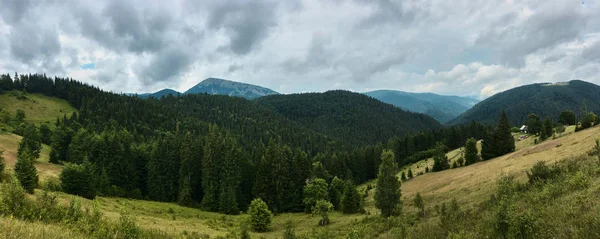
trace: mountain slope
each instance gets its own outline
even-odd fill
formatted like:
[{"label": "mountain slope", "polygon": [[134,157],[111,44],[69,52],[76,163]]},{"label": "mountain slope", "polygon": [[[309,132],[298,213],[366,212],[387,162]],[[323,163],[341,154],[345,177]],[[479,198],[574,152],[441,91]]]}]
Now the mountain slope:
[{"label": "mountain slope", "polygon": [[401,136],[424,130],[442,127],[435,119],[423,114],[408,112],[359,93],[338,90],[321,93],[309,93],[285,95],[276,95],[268,96],[257,99],[258,103],[272,109],[290,119],[318,132],[338,138],[348,142],[366,142],[372,144],[384,141],[395,136]]},{"label": "mountain slope", "polygon": [[462,113],[466,111],[480,101],[465,97],[440,95],[429,93],[414,93],[390,90],[379,90],[377,91],[367,92],[362,94],[370,96],[379,100],[396,106],[409,111],[427,114],[439,121],[443,123],[447,122],[455,118]]},{"label": "mountain slope", "polygon": [[279,93],[267,88],[249,84],[231,81],[215,78],[208,78],[183,93],[186,94],[192,94],[205,93],[215,95],[224,95],[240,97],[251,99],[257,98],[263,96],[276,94],[280,94]]},{"label": "mountain slope", "polygon": [[596,114],[600,113],[600,86],[587,82],[579,80],[571,80],[573,81],[552,84],[546,83],[541,83],[522,86],[511,89],[497,94],[477,104],[472,108],[465,112],[455,119],[449,122],[451,124],[461,124],[470,122],[473,120],[487,124],[492,124],[496,122],[502,110],[505,110],[510,121],[513,126],[522,124],[525,120],[528,114],[533,113],[537,114],[541,118],[550,117],[556,122],[561,111],[570,110],[578,114],[586,103],[589,110],[595,112]]},{"label": "mountain slope", "polygon": [[165,89],[152,93],[146,93],[137,95],[138,97],[143,98],[148,98],[152,97],[153,98],[160,98],[164,96],[171,95],[176,96],[181,95],[181,93],[177,91],[170,89]]}]

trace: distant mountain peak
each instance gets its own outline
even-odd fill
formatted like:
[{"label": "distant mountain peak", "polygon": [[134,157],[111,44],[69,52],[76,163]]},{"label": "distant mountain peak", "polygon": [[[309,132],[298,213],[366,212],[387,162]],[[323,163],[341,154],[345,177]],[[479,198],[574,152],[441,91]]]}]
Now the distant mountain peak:
[{"label": "distant mountain peak", "polygon": [[245,83],[238,82],[217,78],[207,78],[194,86],[185,92],[183,94],[196,94],[200,93],[215,94],[232,96],[237,97],[241,97],[249,99],[252,99],[268,95],[279,94],[279,93],[270,89],[263,87]]}]

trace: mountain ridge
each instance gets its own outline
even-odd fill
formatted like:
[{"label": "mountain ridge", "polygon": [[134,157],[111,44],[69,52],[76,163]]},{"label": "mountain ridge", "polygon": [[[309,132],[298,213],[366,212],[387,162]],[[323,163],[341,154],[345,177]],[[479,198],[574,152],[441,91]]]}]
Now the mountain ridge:
[{"label": "mountain ridge", "polygon": [[503,108],[505,110],[510,121],[513,126],[521,125],[530,113],[534,113],[541,118],[549,117],[556,122],[561,111],[570,110],[579,115],[585,101],[589,111],[600,113],[600,86],[581,80],[572,80],[567,82],[547,83],[538,83],[520,86],[498,93],[480,102],[456,118],[448,122],[448,124],[462,124],[471,122],[472,120],[485,124],[495,124]]},{"label": "mountain ridge", "polygon": [[480,101],[470,98],[451,95],[441,95],[433,93],[416,93],[394,90],[375,90],[377,91],[364,92],[363,94],[370,96],[381,101],[409,111],[426,114],[433,117],[441,123],[445,123],[455,118],[462,113],[466,111]]}]

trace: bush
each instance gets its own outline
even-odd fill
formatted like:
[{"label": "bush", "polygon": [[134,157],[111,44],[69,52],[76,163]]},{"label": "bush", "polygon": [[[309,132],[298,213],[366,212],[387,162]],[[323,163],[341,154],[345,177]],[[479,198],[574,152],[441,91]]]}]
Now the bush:
[{"label": "bush", "polygon": [[21,218],[21,214],[25,209],[26,200],[25,195],[25,191],[14,177],[10,177],[6,183],[0,184],[0,214],[7,216],[9,215]]},{"label": "bush", "polygon": [[545,164],[546,163],[542,161],[538,161],[527,173],[528,178],[530,184],[533,184],[537,182],[540,182],[548,180],[552,178],[556,175],[557,171],[557,169],[553,169]]},{"label": "bush", "polygon": [[259,199],[254,199],[251,203],[248,210],[248,214],[250,215],[250,224],[253,230],[257,232],[264,232],[268,231],[271,223],[272,214],[267,205],[263,200]]},{"label": "bush", "polygon": [[60,179],[56,177],[50,177],[41,183],[41,189],[51,192],[57,192],[62,191]]},{"label": "bush", "polygon": [[[4,169],[5,169],[5,162],[3,156],[3,154],[4,150],[0,150],[0,175],[2,174]],[[0,179],[1,181],[1,177]]]},{"label": "bush", "polygon": [[295,232],[295,228],[292,222],[293,221],[287,221],[285,225],[285,229],[283,235],[283,239],[296,239],[299,237],[297,237]]},{"label": "bush", "polygon": [[312,210],[313,214],[316,214],[321,216],[321,221],[320,219],[319,224],[320,226],[324,226],[329,225],[330,221],[329,216],[329,212],[333,209],[333,205],[329,202],[325,200],[318,200],[315,205],[314,205]]}]

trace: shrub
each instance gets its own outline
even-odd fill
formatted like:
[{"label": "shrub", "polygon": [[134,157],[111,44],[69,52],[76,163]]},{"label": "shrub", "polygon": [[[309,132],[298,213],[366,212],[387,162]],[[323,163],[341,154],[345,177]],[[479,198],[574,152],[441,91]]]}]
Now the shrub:
[{"label": "shrub", "polygon": [[[0,150],[0,175],[2,174],[4,169],[5,169],[5,162],[3,156],[3,154],[4,150]],[[1,177],[0,179],[1,181]]]},{"label": "shrub", "polygon": [[125,239],[138,238],[140,237],[141,231],[140,229],[136,224],[135,218],[130,216],[126,213],[122,213],[120,218],[119,220],[118,231],[120,232],[121,238]]},{"label": "shrub", "polygon": [[361,203],[362,205],[362,201],[358,191],[351,181],[347,181],[344,190],[343,195],[341,201],[341,206],[344,214],[351,214],[360,212],[362,208]]},{"label": "shrub", "polygon": [[292,222],[293,221],[287,221],[285,225],[285,229],[283,235],[283,239],[297,239],[296,233],[295,232],[295,228]]},{"label": "shrub", "polygon": [[329,225],[330,221],[329,216],[329,212],[333,209],[333,205],[329,202],[325,200],[318,200],[315,205],[314,205],[312,210],[313,214],[316,214],[321,216],[319,223],[320,226],[324,226]]},{"label": "shrub", "polygon": [[0,184],[0,215],[11,215],[16,217],[20,217],[22,211],[24,211],[26,202],[25,191],[14,177],[10,177],[6,183]]},{"label": "shrub", "polygon": [[272,214],[267,205],[263,200],[259,199],[254,199],[251,203],[248,210],[248,214],[250,215],[250,224],[253,230],[257,232],[265,232],[270,228]]},{"label": "shrub", "polygon": [[46,190],[44,191],[55,192],[62,191],[60,179],[56,177],[50,177],[46,179],[41,183],[41,189]]},{"label": "shrub", "polygon": [[534,183],[548,180],[552,178],[556,175],[556,170],[548,166],[542,161],[538,161],[527,173],[528,178],[530,184],[534,184]]}]

